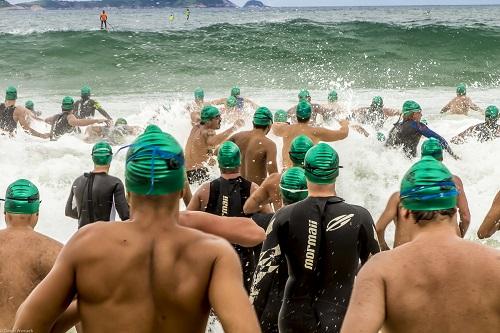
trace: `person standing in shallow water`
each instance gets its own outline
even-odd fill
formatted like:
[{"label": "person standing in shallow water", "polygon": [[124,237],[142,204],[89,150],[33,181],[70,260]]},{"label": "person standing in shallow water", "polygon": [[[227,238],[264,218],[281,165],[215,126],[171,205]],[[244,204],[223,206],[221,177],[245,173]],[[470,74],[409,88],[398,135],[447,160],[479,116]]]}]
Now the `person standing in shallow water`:
[{"label": "person standing in shallow water", "polygon": [[468,115],[469,111],[472,110],[479,112],[482,112],[481,108],[473,103],[470,97],[466,96],[466,85],[462,83],[457,86],[456,90],[457,96],[450,101],[446,106],[442,108],[441,113],[448,113],[455,114]]},{"label": "person standing in shallow water", "polygon": [[100,15],[101,30],[103,29],[107,29],[107,21],[108,17],[104,9]]}]

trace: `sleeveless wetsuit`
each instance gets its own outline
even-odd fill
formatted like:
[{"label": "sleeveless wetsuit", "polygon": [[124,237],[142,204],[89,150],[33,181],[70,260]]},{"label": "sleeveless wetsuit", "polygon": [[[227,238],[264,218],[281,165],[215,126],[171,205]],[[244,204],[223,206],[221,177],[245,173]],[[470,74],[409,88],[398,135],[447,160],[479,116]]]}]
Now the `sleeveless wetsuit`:
[{"label": "sleeveless wetsuit", "polygon": [[1,104],[0,105],[0,129],[10,134],[14,134],[17,128],[17,122],[14,120],[13,115],[15,111],[16,106],[5,107],[7,106],[3,103]]},{"label": "sleeveless wetsuit", "polygon": [[80,119],[93,118],[95,115],[96,110],[103,115],[106,119],[111,119],[108,113],[100,107],[98,102],[92,99],[80,99],[75,102],[73,109],[75,116]]},{"label": "sleeveless wetsuit", "polygon": [[[210,189],[209,200],[205,211],[215,215],[233,217],[246,217],[243,211],[243,206],[250,195],[251,183],[240,176],[236,178],[227,180],[221,177],[215,180],[210,183]],[[256,265],[252,248],[248,248],[233,244],[233,246],[239,256],[243,272],[245,288],[249,291],[251,284],[253,273]]]},{"label": "sleeveless wetsuit", "polygon": [[51,131],[51,139],[54,139],[59,137],[67,133],[74,131],[74,127],[70,125],[67,119],[70,113],[68,112],[62,112],[62,113],[58,115],[55,121],[52,126]]},{"label": "sleeveless wetsuit", "polygon": [[124,186],[120,179],[109,175],[104,173],[86,173],[75,180],[72,186],[70,194],[67,201],[65,212],[66,216],[78,219],[78,227],[80,228],[88,224],[98,221],[107,221],[114,220],[114,216],[111,215],[115,208],[122,220],[129,220],[129,208],[125,196]]},{"label": "sleeveless wetsuit", "polygon": [[261,303],[260,298],[267,297],[268,291],[262,288],[267,277],[277,266],[281,267],[284,255],[287,263],[289,276],[286,285],[279,318],[279,333],[304,332],[339,332],[346,312],[359,262],[364,263],[370,255],[379,252],[378,242],[375,237],[373,220],[368,211],[361,207],[347,204],[340,198],[334,196],[325,198],[307,198],[300,202],[284,207],[275,214],[267,236],[256,272],[251,295],[255,304]]},{"label": "sleeveless wetsuit", "polygon": [[477,141],[482,142],[490,141],[500,137],[500,125],[496,123],[481,123],[472,127],[466,131],[466,136],[472,136],[477,138]]}]

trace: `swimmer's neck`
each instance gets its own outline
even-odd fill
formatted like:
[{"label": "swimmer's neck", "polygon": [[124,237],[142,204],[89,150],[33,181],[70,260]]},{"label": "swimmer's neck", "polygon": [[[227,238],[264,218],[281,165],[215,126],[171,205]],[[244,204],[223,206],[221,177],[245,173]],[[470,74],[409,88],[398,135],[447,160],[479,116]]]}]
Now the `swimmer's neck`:
[{"label": "swimmer's neck", "polygon": [[[439,216],[421,226],[417,225],[412,228],[411,237],[412,241],[426,240],[430,240],[435,239],[437,243],[441,240],[447,238],[460,238],[457,234],[456,224],[456,215],[453,217]],[[413,219],[409,222],[410,223],[414,223]]]},{"label": "swimmer's neck", "polygon": [[252,134],[252,135],[265,136],[266,136],[266,134],[265,129],[257,128],[255,128],[251,130]]},{"label": "swimmer's neck", "polygon": [[221,177],[224,179],[228,180],[237,178],[241,176],[240,172],[236,172],[238,173],[221,174]]},{"label": "swimmer's neck", "polygon": [[182,197],[178,192],[166,195],[152,196],[141,196],[130,193],[129,196],[129,200],[131,215],[130,219],[146,228],[150,227],[167,228],[177,225],[179,218],[179,201]]},{"label": "swimmer's neck", "polygon": [[95,165],[93,170],[92,173],[106,173],[106,175],[109,171],[110,165],[106,166],[101,166]]},{"label": "swimmer's neck", "polygon": [[6,100],[4,104],[5,104],[6,107],[14,106],[16,101],[14,100]]},{"label": "swimmer's neck", "polygon": [[321,185],[308,182],[307,181],[308,192],[308,196],[311,197],[319,197],[321,198],[334,196],[338,195],[336,193],[335,184]]},{"label": "swimmer's neck", "polygon": [[32,220],[31,215],[21,215],[13,216],[9,214],[11,216],[5,216],[5,222],[8,230],[25,230],[32,231],[36,225],[36,220]]}]

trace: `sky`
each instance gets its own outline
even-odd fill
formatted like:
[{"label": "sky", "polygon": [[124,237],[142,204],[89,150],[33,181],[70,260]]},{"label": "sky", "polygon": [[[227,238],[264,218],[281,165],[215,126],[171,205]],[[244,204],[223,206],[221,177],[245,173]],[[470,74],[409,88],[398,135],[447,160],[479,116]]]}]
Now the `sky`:
[{"label": "sky", "polygon": [[[265,4],[270,6],[277,7],[282,6],[293,7],[308,6],[306,7],[317,6],[386,6],[409,5],[467,5],[490,4],[500,4],[500,0],[423,0],[406,0],[408,1],[400,0],[260,0]],[[241,6],[245,4],[248,0],[230,0],[234,3]],[[6,0],[12,3],[17,3],[30,1],[32,0]]]}]

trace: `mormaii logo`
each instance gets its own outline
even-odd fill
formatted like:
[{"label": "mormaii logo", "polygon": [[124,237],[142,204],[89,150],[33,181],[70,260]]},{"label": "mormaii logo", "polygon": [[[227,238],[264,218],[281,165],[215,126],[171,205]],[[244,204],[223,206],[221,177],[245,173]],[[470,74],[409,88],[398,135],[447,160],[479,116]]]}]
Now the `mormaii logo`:
[{"label": "mormaii logo", "polygon": [[334,231],[344,226],[351,221],[354,216],[354,214],[351,214],[347,215],[341,215],[331,220],[327,225],[326,231]]},{"label": "mormaii logo", "polygon": [[314,221],[310,220],[309,219],[308,240],[306,252],[306,257],[304,267],[307,269],[312,270],[313,268],[314,261],[315,257],[315,250],[317,243],[317,229],[318,223]]}]

